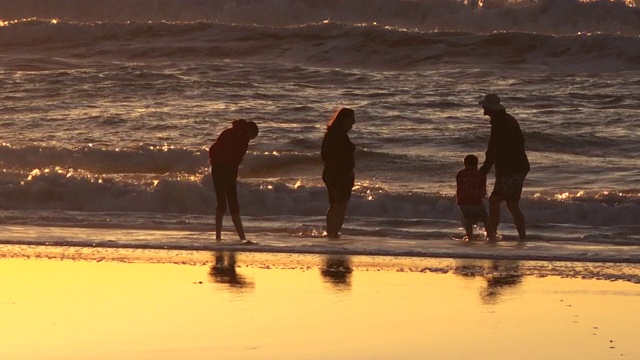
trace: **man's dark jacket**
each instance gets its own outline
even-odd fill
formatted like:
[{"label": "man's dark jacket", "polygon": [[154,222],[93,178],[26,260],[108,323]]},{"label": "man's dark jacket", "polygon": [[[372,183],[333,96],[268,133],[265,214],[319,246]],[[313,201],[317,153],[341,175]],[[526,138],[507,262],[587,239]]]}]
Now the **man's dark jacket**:
[{"label": "man's dark jacket", "polygon": [[525,140],[519,125],[513,116],[503,111],[491,117],[491,133],[484,163],[479,170],[486,174],[490,171],[492,166],[495,166],[495,171],[496,177],[512,175],[518,173],[527,173],[530,169],[530,165],[524,147]]}]

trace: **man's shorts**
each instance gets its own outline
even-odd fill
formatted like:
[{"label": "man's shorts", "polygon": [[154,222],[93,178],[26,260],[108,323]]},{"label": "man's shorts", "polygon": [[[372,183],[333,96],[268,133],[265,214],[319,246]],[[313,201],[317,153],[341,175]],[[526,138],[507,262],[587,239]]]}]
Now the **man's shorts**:
[{"label": "man's shorts", "polygon": [[492,197],[498,196],[502,198],[507,201],[519,201],[522,192],[524,181],[528,173],[524,172],[525,173],[519,173],[497,176],[491,196]]},{"label": "man's shorts", "polygon": [[460,205],[459,207],[462,214],[462,225],[466,228],[477,224],[481,221],[486,223],[488,215],[483,203],[478,205]]}]

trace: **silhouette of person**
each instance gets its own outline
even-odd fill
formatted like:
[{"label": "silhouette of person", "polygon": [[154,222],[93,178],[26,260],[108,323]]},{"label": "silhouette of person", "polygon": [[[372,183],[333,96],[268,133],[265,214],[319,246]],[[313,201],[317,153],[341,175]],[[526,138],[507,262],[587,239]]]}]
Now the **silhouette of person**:
[{"label": "silhouette of person", "polygon": [[491,132],[484,163],[479,170],[486,175],[494,165],[495,167],[495,181],[494,188],[489,198],[489,220],[490,226],[487,230],[487,237],[491,240],[496,240],[498,226],[500,219],[500,205],[505,200],[507,207],[511,213],[521,241],[526,239],[526,228],[524,215],[519,207],[519,203],[525,179],[530,169],[530,165],[524,147],[525,140],[520,127],[515,118],[507,113],[497,94],[488,94],[479,103],[484,110],[484,114],[490,117]]},{"label": "silhouette of person", "polygon": [[457,173],[456,178],[457,189],[456,194],[457,201],[462,217],[462,224],[465,230],[467,241],[473,240],[473,226],[481,220],[484,224],[486,230],[489,226],[488,219],[488,215],[484,205],[483,200],[486,195],[486,175],[478,170],[478,158],[474,155],[470,154],[464,157],[464,168]]},{"label": "silhouette of person", "polygon": [[243,276],[237,273],[236,266],[236,252],[228,252],[218,251],[214,253],[215,262],[211,267],[209,274],[213,281],[220,283],[227,284],[233,287],[246,287],[251,285],[251,283],[245,280]]},{"label": "silhouette of person", "polygon": [[323,266],[321,269],[321,275],[330,283],[337,286],[350,286],[351,273],[353,272],[350,262],[350,258],[348,256],[331,254],[324,257]]},{"label": "silhouette of person", "polygon": [[321,156],[324,166],[322,178],[328,190],[329,206],[326,216],[326,229],[327,237],[333,239],[338,238],[344,222],[347,205],[350,199],[355,180],[354,172],[355,162],[354,154],[355,146],[350,140],[348,134],[355,123],[355,115],[353,110],[348,108],[342,108],[333,115],[328,122],[321,149]]},{"label": "silhouette of person", "polygon": [[238,169],[247,151],[249,142],[258,135],[258,128],[255,122],[241,119],[232,122],[232,127],[222,131],[218,137],[209,149],[209,159],[212,169],[212,176],[217,202],[215,218],[215,222],[216,240],[221,240],[221,233],[223,218],[228,205],[232,220],[238,235],[241,240],[246,240],[239,212],[239,205],[237,195],[237,185]]}]

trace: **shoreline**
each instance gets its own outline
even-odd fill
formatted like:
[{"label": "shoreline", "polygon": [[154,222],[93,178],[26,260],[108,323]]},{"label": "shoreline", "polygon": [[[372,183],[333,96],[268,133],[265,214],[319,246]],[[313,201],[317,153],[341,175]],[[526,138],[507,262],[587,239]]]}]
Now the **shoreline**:
[{"label": "shoreline", "polygon": [[380,242],[371,241],[361,238],[334,241],[321,238],[302,239],[295,238],[283,240],[279,239],[275,241],[271,239],[265,241],[244,243],[237,241],[210,242],[202,245],[170,245],[137,243],[133,244],[120,243],[112,244],[87,241],[62,241],[34,240],[22,241],[0,240],[0,257],[3,253],[3,248],[10,247],[18,248],[27,247],[49,248],[51,253],[59,253],[66,249],[96,249],[109,250],[199,252],[226,251],[249,253],[276,254],[323,255],[337,254],[353,256],[388,257],[458,259],[530,261],[534,262],[541,261],[589,263],[640,264],[640,249],[636,246],[611,246],[607,248],[597,244],[554,243],[552,251],[546,246],[550,243],[531,241],[526,242],[512,241],[501,241],[497,243],[474,242],[464,243],[457,240],[440,240],[414,241],[402,240],[403,244],[388,244],[380,246]]},{"label": "shoreline", "polygon": [[239,265],[250,268],[260,268],[266,266],[280,266],[284,268],[320,268],[322,259],[331,258],[348,259],[352,269],[368,270],[372,268],[388,271],[415,273],[456,273],[459,263],[479,263],[516,264],[517,271],[522,276],[546,277],[550,276],[611,281],[624,281],[640,285],[640,264],[620,262],[558,260],[532,260],[524,258],[426,256],[416,256],[389,254],[363,254],[347,252],[315,252],[275,251],[255,251],[249,246],[219,246],[213,250],[199,249],[195,250],[171,249],[62,246],[56,245],[12,245],[0,244],[0,259],[7,259],[102,262],[123,263],[138,263],[199,266],[215,263],[218,254],[230,254],[243,260]]}]

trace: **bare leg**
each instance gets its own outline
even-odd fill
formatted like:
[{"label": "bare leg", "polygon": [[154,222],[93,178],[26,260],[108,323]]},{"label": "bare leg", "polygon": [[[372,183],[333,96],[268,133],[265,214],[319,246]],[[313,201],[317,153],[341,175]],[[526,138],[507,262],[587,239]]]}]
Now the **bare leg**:
[{"label": "bare leg", "polygon": [[241,220],[239,213],[232,213],[231,216],[233,222],[237,232],[240,239],[241,240],[246,240]]},{"label": "bare leg", "polygon": [[340,202],[336,204],[336,210],[334,214],[335,218],[335,228],[336,234],[337,236],[340,232],[342,228],[344,221],[346,213],[347,202]]},{"label": "bare leg", "polygon": [[334,218],[335,208],[333,204],[330,204],[326,214],[326,229],[327,237],[329,238],[333,238],[337,237],[337,231],[335,231]]},{"label": "bare leg", "polygon": [[216,212],[215,217],[215,223],[216,239],[217,241],[221,240],[221,234],[224,212]]},{"label": "bare leg", "polygon": [[487,233],[487,239],[489,236],[489,230],[490,232],[491,225],[489,221],[488,217],[487,217],[482,220],[485,228],[485,232]]},{"label": "bare leg", "polygon": [[495,240],[500,220],[500,205],[503,200],[501,196],[495,196],[491,195],[489,199],[489,227],[487,230],[487,236],[489,240]]},{"label": "bare leg", "polygon": [[473,225],[471,224],[466,224],[465,226],[465,230],[467,238],[469,241],[473,240]]},{"label": "bare leg", "polygon": [[346,212],[347,202],[336,202],[331,204],[327,212],[327,236],[330,238],[339,238],[339,233],[343,225]]},{"label": "bare leg", "polygon": [[519,235],[520,240],[526,240],[526,228],[525,219],[524,215],[520,209],[518,201],[507,201],[506,204],[512,215],[513,219]]}]

